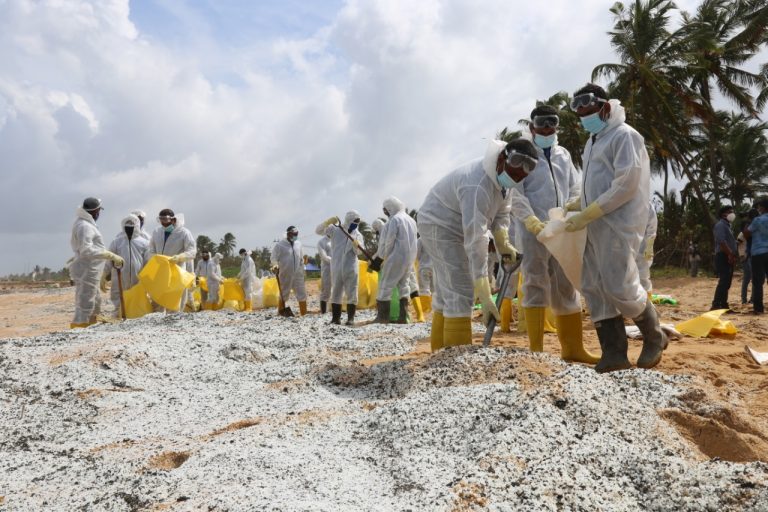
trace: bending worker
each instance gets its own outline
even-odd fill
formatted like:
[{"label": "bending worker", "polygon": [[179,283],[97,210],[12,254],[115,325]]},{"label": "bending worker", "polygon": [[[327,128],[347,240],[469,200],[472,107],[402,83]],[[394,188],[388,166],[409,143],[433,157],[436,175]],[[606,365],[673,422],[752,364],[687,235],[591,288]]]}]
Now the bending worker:
[{"label": "bending worker", "polygon": [[641,284],[636,260],[645,232],[648,218],[650,179],[650,163],[643,137],[625,122],[625,111],[618,100],[609,100],[604,90],[597,85],[589,84],[574,93],[571,106],[580,118],[581,124],[591,134],[584,151],[584,170],[580,200],[569,203],[569,210],[581,210],[578,214],[566,219],[566,231],[574,231],[587,228],[587,237],[582,275],[582,290],[594,324],[602,350],[602,356],[595,369],[600,373],[631,368],[627,353],[628,345],[623,317],[631,317],[642,333],[644,343],[636,366],[650,369],[657,365],[668,342],[660,327],[657,313]]},{"label": "bending worker", "polygon": [[254,283],[256,279],[256,272],[255,263],[251,257],[251,253],[244,248],[240,248],[239,254],[242,259],[240,271],[237,277],[243,290],[245,298],[244,301],[244,311],[252,311],[252,298]]},{"label": "bending worker", "polygon": [[81,207],[77,208],[76,213],[77,217],[73,225],[71,236],[71,247],[75,254],[74,258],[70,267],[70,275],[75,284],[75,314],[69,328],[79,328],[86,327],[96,322],[96,316],[100,313],[101,301],[99,293],[99,284],[105,261],[108,260],[117,266],[122,266],[124,262],[123,258],[105,248],[101,234],[96,226],[102,208],[100,199],[89,197],[84,200]]},{"label": "bending worker", "polygon": [[572,162],[570,154],[565,148],[557,144],[557,130],[559,119],[557,110],[550,105],[540,105],[531,112],[529,127],[537,153],[537,166],[511,194],[511,206],[525,257],[521,265],[524,278],[522,286],[524,315],[530,350],[536,352],[543,351],[545,308],[550,307],[555,315],[557,333],[561,348],[561,356],[564,360],[595,364],[600,359],[585,350],[583,346],[581,304],[580,295],[569,280],[558,262],[544,245],[536,239],[545,225],[541,219],[547,219],[550,208],[560,207],[564,209],[569,201],[578,199],[580,190],[580,177]]},{"label": "bending worker", "polygon": [[352,209],[346,213],[343,226],[338,217],[331,217],[319,225],[316,229],[317,235],[322,235],[328,226],[335,225],[331,240],[332,252],[332,276],[333,280],[331,298],[332,319],[331,324],[340,324],[343,300],[346,295],[347,309],[347,325],[353,325],[358,297],[358,286],[359,272],[358,255],[362,253],[359,248],[363,243],[363,238],[358,229],[360,221],[360,214]]},{"label": "bending worker", "polygon": [[471,317],[475,296],[481,301],[484,323],[493,315],[499,321],[499,312],[492,299],[488,273],[488,239],[485,232],[491,227],[497,251],[503,256],[515,257],[516,252],[509,242],[508,231],[510,220],[510,189],[537,165],[537,152],[529,140],[517,139],[506,144],[502,141],[492,140],[484,157],[463,165],[440,180],[432,187],[419,211],[418,226],[424,248],[432,260],[435,285],[431,339],[432,351],[455,345],[471,344]]},{"label": "bending worker", "polygon": [[417,228],[416,223],[405,211],[405,206],[397,197],[391,196],[383,202],[383,211],[389,218],[381,232],[379,241],[378,256],[373,262],[379,264],[383,261],[383,267],[380,274],[377,298],[377,316],[374,321],[378,323],[389,323],[391,300],[393,289],[398,286],[399,296],[399,317],[397,323],[406,323],[408,304],[410,296],[409,280],[416,257]]},{"label": "bending worker", "polygon": [[[119,255],[124,261],[121,271],[122,289],[127,290],[139,283],[138,275],[149,259],[149,242],[141,235],[139,218],[132,214],[120,221],[122,229],[110,244],[109,251]],[[105,279],[107,273],[111,272],[111,283],[110,297],[115,309],[115,316],[120,316],[120,292],[118,284],[117,270],[114,264],[110,264],[105,267],[104,274]]]},{"label": "bending worker", "polygon": [[293,291],[299,304],[300,312],[302,316],[307,314],[307,298],[305,286],[305,275],[302,245],[298,238],[299,232],[295,226],[289,226],[286,231],[286,237],[277,242],[273,248],[271,259],[273,272],[277,272],[277,279],[279,279],[281,294],[278,311],[285,311],[285,305]]},{"label": "bending worker", "polygon": [[332,273],[331,269],[332,263],[331,253],[332,249],[331,240],[334,228],[334,226],[328,226],[325,230],[325,234],[321,238],[317,246],[318,253],[320,257],[321,269],[320,306],[321,315],[327,313],[327,304],[331,296],[332,280]]},{"label": "bending worker", "polygon": [[[149,250],[151,255],[163,255],[170,256],[170,261],[191,272],[193,268],[187,268],[186,263],[194,260],[196,253],[196,243],[190,231],[184,227],[183,218],[180,214],[178,219],[172,209],[162,209],[159,214],[157,220],[161,225],[154,230],[151,236]],[[181,297],[179,311],[183,312],[188,298],[189,290],[185,290]]]}]

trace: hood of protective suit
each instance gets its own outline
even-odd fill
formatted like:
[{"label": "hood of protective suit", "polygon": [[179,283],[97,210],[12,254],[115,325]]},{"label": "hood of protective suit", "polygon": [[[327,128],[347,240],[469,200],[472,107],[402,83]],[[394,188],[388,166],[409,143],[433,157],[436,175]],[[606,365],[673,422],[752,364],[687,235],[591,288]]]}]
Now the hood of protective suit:
[{"label": "hood of protective suit", "polygon": [[393,216],[398,213],[405,209],[404,203],[394,196],[391,196],[383,201],[383,207],[388,211],[390,216]]},{"label": "hood of protective suit", "polygon": [[502,187],[498,184],[497,177],[497,163],[499,154],[503,151],[506,146],[504,141],[492,139],[488,144],[485,155],[482,162],[483,168],[487,175],[491,178],[494,185],[499,191]]},{"label": "hood of protective suit", "polygon": [[177,213],[179,214],[175,214],[176,222],[175,227],[176,229],[184,227],[185,223],[185,215],[182,213]]},{"label": "hood of protective suit", "polygon": [[76,214],[78,218],[85,220],[93,224],[97,223],[96,222],[89,212],[88,212],[81,207],[77,207],[76,210]]},{"label": "hood of protective suit", "polygon": [[372,229],[378,233],[380,233],[383,228],[385,224],[385,221],[379,218],[376,218],[372,223]]},{"label": "hood of protective suit", "polygon": [[626,113],[625,109],[621,104],[620,100],[616,99],[610,99],[609,102],[611,108],[610,115],[609,119],[607,121],[607,125],[606,129],[610,129],[623,123],[626,121]]},{"label": "hood of protective suit", "polygon": [[213,257],[211,259],[215,262],[217,263],[220,262],[223,258],[222,254],[218,253],[215,253]]},{"label": "hood of protective suit", "polygon": [[133,225],[134,229],[131,238],[132,239],[139,237],[141,232],[140,224],[140,220],[137,216],[133,214],[129,214],[129,215],[122,219],[121,222],[122,233],[127,235],[124,228],[130,221]]},{"label": "hood of protective suit", "polygon": [[345,229],[356,219],[360,218],[360,214],[356,211],[354,210],[350,210],[345,214],[344,221],[344,225]]},{"label": "hood of protective suit", "polygon": [[330,226],[327,226],[324,233],[326,237],[330,238],[332,235],[335,228],[336,230],[336,226],[332,225],[328,225]]}]

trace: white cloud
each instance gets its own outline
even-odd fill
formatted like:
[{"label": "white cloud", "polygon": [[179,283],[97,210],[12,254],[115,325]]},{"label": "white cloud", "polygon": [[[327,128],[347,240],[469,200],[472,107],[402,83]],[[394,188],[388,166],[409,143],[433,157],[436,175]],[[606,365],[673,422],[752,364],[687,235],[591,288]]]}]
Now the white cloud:
[{"label": "white cloud", "polygon": [[[101,196],[107,208],[99,223],[108,242],[115,233],[120,219],[133,207],[147,210],[151,219],[164,206],[184,213],[192,233],[217,237],[230,230],[248,247],[268,244],[291,224],[299,226],[308,244],[314,244],[313,228],[324,218],[355,208],[369,221],[381,213],[381,201],[392,193],[417,208],[431,185],[457,164],[481,154],[487,137],[527,115],[535,101],[561,90],[571,91],[586,82],[594,64],[614,60],[605,33],[611,28],[610,2],[557,0],[535,4],[500,0],[348,1],[331,24],[300,40],[283,37],[234,49],[214,40],[204,18],[191,12],[182,24],[196,28],[188,46],[144,36],[130,20],[128,0],[6,0],[0,4],[0,181],[5,196],[0,211],[7,221],[0,229],[6,255],[0,262],[0,274],[22,270],[27,261],[59,269],[69,256],[68,238],[75,205],[88,195]],[[180,17],[195,4],[167,1]]]}]

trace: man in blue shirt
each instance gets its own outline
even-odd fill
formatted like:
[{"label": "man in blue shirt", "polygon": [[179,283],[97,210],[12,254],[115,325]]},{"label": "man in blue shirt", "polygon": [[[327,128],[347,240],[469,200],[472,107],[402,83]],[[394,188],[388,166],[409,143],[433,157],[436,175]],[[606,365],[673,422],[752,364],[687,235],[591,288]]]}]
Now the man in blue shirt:
[{"label": "man in blue shirt", "polygon": [[763,294],[763,284],[765,281],[768,268],[768,197],[762,197],[757,202],[757,208],[759,216],[752,220],[748,228],[751,235],[751,255],[753,287],[753,303],[754,313],[759,314],[764,313]]},{"label": "man in blue shirt", "polygon": [[715,269],[719,278],[711,308],[713,310],[726,309],[730,309],[728,303],[728,293],[731,285],[734,268],[735,263],[737,259],[737,243],[731,228],[731,224],[735,219],[736,215],[732,206],[722,206],[719,211],[720,220],[716,224],[714,228],[715,262]]}]

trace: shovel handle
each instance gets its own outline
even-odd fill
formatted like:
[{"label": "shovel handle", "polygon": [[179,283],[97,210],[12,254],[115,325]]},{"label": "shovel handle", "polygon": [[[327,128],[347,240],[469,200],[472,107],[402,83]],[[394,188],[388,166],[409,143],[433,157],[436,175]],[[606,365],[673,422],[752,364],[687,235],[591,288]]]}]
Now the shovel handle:
[{"label": "shovel handle", "polygon": [[[368,260],[369,262],[373,262],[373,258],[371,255],[362,245],[358,244],[358,248]],[[354,243],[355,241],[347,231],[343,228],[340,223],[334,225],[340,229],[347,238]]]},{"label": "shovel handle", "polygon": [[119,290],[120,306],[122,319],[124,320],[127,318],[124,298],[123,289],[122,275],[121,268],[117,266],[116,270]]},{"label": "shovel handle", "polygon": [[[497,295],[496,304],[496,308],[500,309],[510,279],[513,272],[515,272],[522,262],[522,255],[518,255],[517,260],[513,263],[509,263],[504,266],[504,277]],[[487,326],[483,341],[483,347],[489,346],[494,331],[497,323],[496,317],[492,316]]]}]

